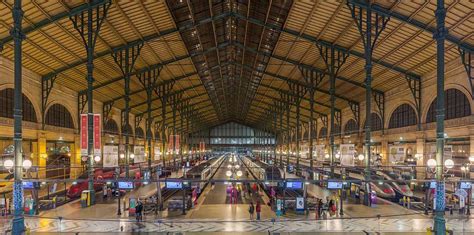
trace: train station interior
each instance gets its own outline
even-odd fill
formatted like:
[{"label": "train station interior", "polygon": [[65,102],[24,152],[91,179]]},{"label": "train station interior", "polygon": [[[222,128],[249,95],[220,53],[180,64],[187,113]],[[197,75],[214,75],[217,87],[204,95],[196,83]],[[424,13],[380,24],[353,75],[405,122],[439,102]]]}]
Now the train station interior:
[{"label": "train station interior", "polygon": [[0,2],[0,234],[19,234],[334,234],[474,234],[472,185],[474,177],[474,2],[467,0],[388,1],[378,0],[167,0],[145,1],[97,0],[41,1],[5,0]]}]

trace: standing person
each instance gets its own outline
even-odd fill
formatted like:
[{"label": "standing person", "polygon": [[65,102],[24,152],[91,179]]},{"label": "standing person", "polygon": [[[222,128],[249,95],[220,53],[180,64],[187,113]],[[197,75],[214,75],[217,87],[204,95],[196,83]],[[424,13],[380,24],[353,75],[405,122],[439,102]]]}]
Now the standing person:
[{"label": "standing person", "polygon": [[249,210],[250,220],[253,220],[254,218],[254,212],[255,208],[252,201],[251,203],[250,201]]},{"label": "standing person", "polygon": [[329,202],[328,206],[328,210],[330,213],[331,218],[332,216],[335,212],[335,206],[334,201],[332,198]]},{"label": "standing person", "polygon": [[247,182],[247,188],[249,196],[249,198],[252,198],[252,189],[250,185],[251,184]]},{"label": "standing person", "polygon": [[319,199],[318,204],[318,217],[321,217],[322,216],[323,208],[323,203],[322,199]]},{"label": "standing person", "polygon": [[143,206],[141,202],[139,200],[135,208],[136,216],[136,218],[137,222],[143,221],[142,220],[142,216]]},{"label": "standing person", "polygon": [[106,184],[104,184],[103,189],[103,199],[106,199],[108,194],[108,188]]},{"label": "standing person", "polygon": [[257,201],[256,208],[257,220],[260,220],[261,208],[261,206],[260,201]]}]

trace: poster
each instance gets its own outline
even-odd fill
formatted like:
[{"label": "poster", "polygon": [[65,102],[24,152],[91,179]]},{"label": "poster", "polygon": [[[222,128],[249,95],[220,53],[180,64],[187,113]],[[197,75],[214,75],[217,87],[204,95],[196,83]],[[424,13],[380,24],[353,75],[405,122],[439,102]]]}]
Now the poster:
[{"label": "poster", "polygon": [[133,150],[134,156],[134,163],[138,163],[145,162],[145,146],[134,146],[134,152]]},{"label": "poster", "polygon": [[161,152],[160,147],[154,147],[154,160],[157,161],[161,160]]},{"label": "poster", "polygon": [[443,156],[445,160],[448,159],[452,159],[453,155],[453,146],[451,145],[444,145],[444,156]]},{"label": "poster", "polygon": [[101,154],[101,115],[99,114],[94,114],[93,117],[93,140],[94,155],[96,156],[100,156]]},{"label": "poster", "polygon": [[325,161],[326,159],[324,158],[325,154],[325,145],[315,145],[314,148],[315,153],[315,157],[317,161]]},{"label": "poster", "polygon": [[296,200],[296,210],[299,211],[303,211],[304,209],[304,198],[302,197],[297,197]]},{"label": "poster", "polygon": [[119,166],[118,162],[119,156],[119,147],[115,145],[105,145],[103,151],[103,167],[117,167]]},{"label": "poster", "polygon": [[355,148],[354,144],[341,144],[340,147],[341,166],[353,166],[355,165],[354,160],[354,152]]},{"label": "poster", "polygon": [[389,148],[389,160],[390,164],[396,164],[405,160],[405,149],[403,146],[397,145],[390,145]]},{"label": "poster", "polygon": [[180,135],[169,135],[168,140],[168,152],[169,150],[172,154],[173,152],[173,150],[177,154],[180,148]]},{"label": "poster", "polygon": [[88,118],[87,114],[81,114],[80,121],[81,122],[80,125],[81,129],[80,130],[80,151],[82,156],[87,156],[88,154]]}]

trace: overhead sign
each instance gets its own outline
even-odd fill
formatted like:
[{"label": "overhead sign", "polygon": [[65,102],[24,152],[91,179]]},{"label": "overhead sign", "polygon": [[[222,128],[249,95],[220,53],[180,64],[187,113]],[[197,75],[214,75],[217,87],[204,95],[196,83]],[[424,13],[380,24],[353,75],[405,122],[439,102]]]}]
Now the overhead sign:
[{"label": "overhead sign", "polygon": [[94,140],[93,142],[94,152],[94,156],[100,156],[101,154],[101,115],[99,114],[94,114],[93,119],[93,136]]},{"label": "overhead sign", "polygon": [[286,182],[286,188],[293,189],[302,189],[303,187],[303,183],[300,181],[290,181]]},{"label": "overhead sign", "polygon": [[104,146],[103,155],[103,167],[117,167],[119,166],[118,161],[119,163],[119,146],[113,145],[106,145]]},{"label": "overhead sign", "polygon": [[342,189],[343,184],[342,182],[328,181],[328,185],[327,188],[330,189]]},{"label": "overhead sign", "polygon": [[88,154],[88,118],[87,114],[81,114],[80,122],[81,120],[80,127],[80,151],[82,156],[87,156]]},{"label": "overhead sign", "polygon": [[134,188],[134,186],[133,182],[118,182],[118,188],[121,189],[129,190]]},{"label": "overhead sign", "polygon": [[176,181],[166,181],[166,188],[171,189],[179,189],[183,188],[183,186],[182,182]]},{"label": "overhead sign", "polygon": [[471,182],[460,182],[460,189],[471,189]]}]

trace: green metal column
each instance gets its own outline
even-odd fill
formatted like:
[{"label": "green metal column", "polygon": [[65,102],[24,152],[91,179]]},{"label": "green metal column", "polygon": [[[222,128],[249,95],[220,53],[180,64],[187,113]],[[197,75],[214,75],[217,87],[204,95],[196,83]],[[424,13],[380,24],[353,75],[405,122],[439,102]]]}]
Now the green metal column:
[{"label": "green metal column", "polygon": [[436,194],[436,205],[434,221],[434,229],[437,234],[446,234],[446,222],[444,217],[445,205],[445,184],[443,178],[444,156],[444,133],[445,105],[444,79],[445,65],[444,61],[445,51],[445,45],[444,45],[447,32],[445,25],[446,10],[444,6],[444,0],[437,0],[437,7],[435,12],[437,27],[434,35],[437,45],[437,93],[436,116],[436,177],[437,181]]},{"label": "green metal column", "polygon": [[162,122],[161,126],[162,144],[162,149],[163,155],[162,153],[163,160],[162,158],[163,164],[164,169],[166,166],[167,149],[166,146],[166,130],[165,126],[166,120],[166,108],[167,98],[167,94],[162,94]]},{"label": "green metal column", "polygon": [[14,24],[11,33],[14,43],[14,116],[14,170],[13,200],[14,214],[12,225],[12,230],[13,234],[23,234],[25,229],[23,211],[23,198],[22,175],[23,166],[22,147],[22,120],[23,116],[22,111],[23,109],[22,104],[23,100],[22,95],[22,42],[25,36],[23,35],[22,28],[22,21],[23,17],[22,2],[21,0],[15,0],[13,9],[12,11]]}]

